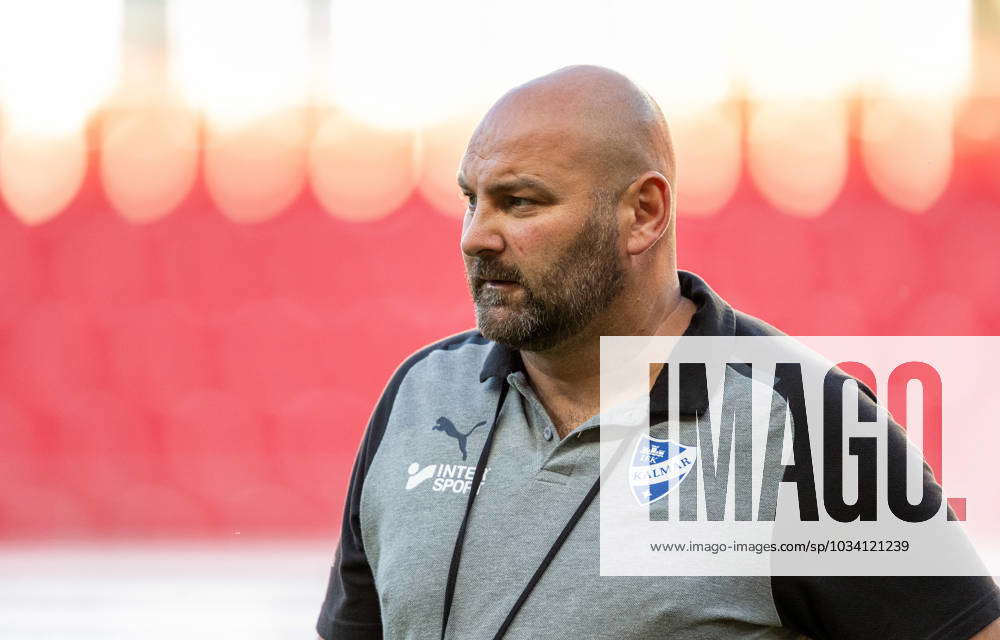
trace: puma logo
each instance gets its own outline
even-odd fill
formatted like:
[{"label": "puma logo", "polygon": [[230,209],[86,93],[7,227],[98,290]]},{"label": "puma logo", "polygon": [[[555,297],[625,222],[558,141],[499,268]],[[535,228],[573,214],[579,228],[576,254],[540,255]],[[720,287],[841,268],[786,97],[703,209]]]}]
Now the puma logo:
[{"label": "puma logo", "polygon": [[464,461],[467,455],[466,442],[469,435],[477,428],[486,424],[486,421],[479,422],[466,433],[460,432],[452,422],[447,418],[443,416],[438,418],[437,422],[433,427],[434,430],[441,431],[447,435],[456,439]]}]

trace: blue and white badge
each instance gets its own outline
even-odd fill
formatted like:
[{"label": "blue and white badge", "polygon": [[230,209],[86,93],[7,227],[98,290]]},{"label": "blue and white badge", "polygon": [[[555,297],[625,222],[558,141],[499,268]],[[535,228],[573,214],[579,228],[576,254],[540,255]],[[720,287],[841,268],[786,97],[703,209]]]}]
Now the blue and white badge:
[{"label": "blue and white badge", "polygon": [[678,486],[686,477],[697,461],[698,447],[686,446],[668,440],[651,437],[647,435],[640,438],[637,443],[630,466],[629,477],[632,493],[641,505],[647,505],[662,498]]}]

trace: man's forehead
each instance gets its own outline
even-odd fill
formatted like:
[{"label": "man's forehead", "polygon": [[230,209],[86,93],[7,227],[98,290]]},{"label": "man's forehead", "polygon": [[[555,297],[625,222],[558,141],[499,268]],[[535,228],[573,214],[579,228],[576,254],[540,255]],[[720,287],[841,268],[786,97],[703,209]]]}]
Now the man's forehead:
[{"label": "man's forehead", "polygon": [[656,103],[624,76],[602,67],[579,65],[561,69],[521,85],[504,94],[491,108],[471,138],[459,174],[468,182],[482,179],[486,174],[525,171],[541,172],[549,171],[569,181],[610,181],[616,184],[649,169],[660,171],[671,181],[673,177],[673,154],[665,121]]},{"label": "man's forehead", "polygon": [[458,175],[459,183],[468,186],[479,180],[495,181],[525,175],[533,176],[551,185],[582,176],[589,169],[582,161],[584,155],[581,151],[579,137],[573,135],[563,127],[537,127],[531,129],[519,126],[505,130],[494,127],[487,128],[481,127],[473,136],[462,160]]}]

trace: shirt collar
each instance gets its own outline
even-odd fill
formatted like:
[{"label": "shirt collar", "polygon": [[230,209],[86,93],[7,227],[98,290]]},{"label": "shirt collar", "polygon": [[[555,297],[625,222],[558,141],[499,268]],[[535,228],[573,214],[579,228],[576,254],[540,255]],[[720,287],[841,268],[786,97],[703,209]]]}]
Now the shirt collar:
[{"label": "shirt collar", "polygon": [[[736,330],[735,311],[701,278],[692,272],[677,270],[682,296],[690,300],[697,306],[684,336],[734,336]],[[480,373],[480,383],[494,376],[506,376],[516,371],[523,371],[523,362],[519,350],[494,342]],[[667,414],[668,367],[664,367],[650,391],[650,413],[665,421]],[[703,413],[707,408],[707,397],[681,384],[679,403],[679,410],[682,415],[693,415]]]},{"label": "shirt collar", "polygon": [[519,351],[505,345],[494,342],[490,351],[487,356],[480,373],[480,382],[484,382],[488,379],[496,376],[505,377],[511,373],[518,371],[523,371],[524,368],[522,359]]}]

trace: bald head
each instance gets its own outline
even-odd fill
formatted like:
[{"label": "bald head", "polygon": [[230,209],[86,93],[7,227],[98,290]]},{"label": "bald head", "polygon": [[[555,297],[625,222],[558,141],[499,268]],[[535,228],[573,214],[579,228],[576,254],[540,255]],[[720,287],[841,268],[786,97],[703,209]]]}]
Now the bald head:
[{"label": "bald head", "polygon": [[635,328],[655,325],[668,305],[667,294],[677,291],[674,246],[674,162],[667,125],[654,100],[621,74],[599,67],[574,65],[535,79],[508,92],[491,108],[471,138],[458,175],[458,183],[468,201],[461,244],[480,329],[485,337],[528,351],[549,351],[575,337],[582,340],[601,335],[631,335]]},{"label": "bald head", "polygon": [[502,137],[515,137],[519,135],[547,135],[565,148],[575,166],[591,171],[596,191],[618,194],[643,172],[653,170],[664,174],[673,191],[675,178],[674,157],[668,127],[660,108],[648,94],[619,72],[598,66],[578,65],[563,68],[530,81],[509,91],[494,104],[482,121],[470,141],[469,152],[483,152]]}]

